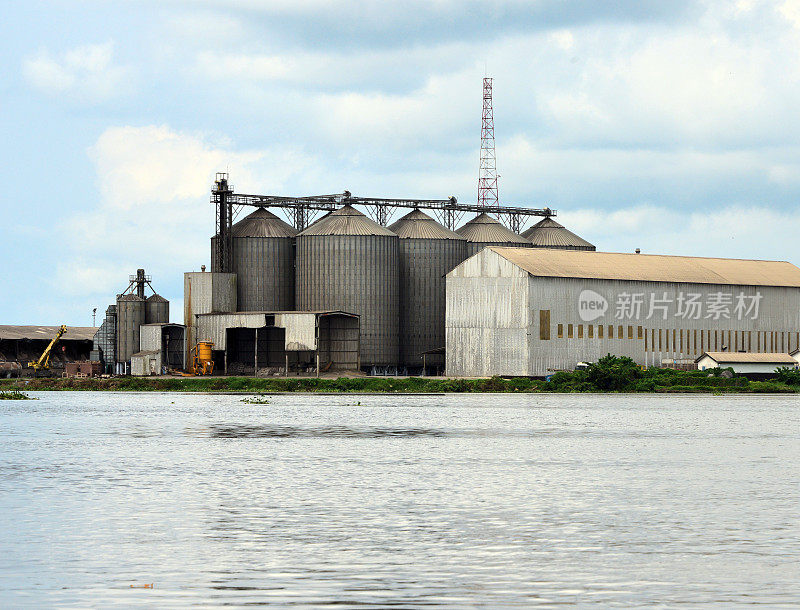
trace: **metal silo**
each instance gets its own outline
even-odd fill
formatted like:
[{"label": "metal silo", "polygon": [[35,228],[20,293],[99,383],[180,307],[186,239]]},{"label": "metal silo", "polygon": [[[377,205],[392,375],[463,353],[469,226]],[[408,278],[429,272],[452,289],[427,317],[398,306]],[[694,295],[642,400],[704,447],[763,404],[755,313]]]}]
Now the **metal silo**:
[{"label": "metal silo", "polygon": [[145,324],[158,323],[169,323],[169,301],[163,297],[157,294],[154,294],[145,301]]},{"label": "metal silo", "polygon": [[546,217],[529,229],[522,233],[522,236],[529,240],[535,248],[542,248],[576,250],[584,250],[595,251],[596,247],[592,244],[568,230],[550,217]]},{"label": "metal silo", "polygon": [[[237,291],[238,311],[289,311],[294,309],[295,290],[294,283],[294,238],[297,232],[294,228],[267,210],[260,208],[233,225],[231,231],[233,244],[232,251],[232,267],[230,271],[237,274]],[[214,251],[214,243],[217,238],[212,238],[212,254]]]},{"label": "metal silo", "polygon": [[139,351],[140,326],[145,323],[145,300],[134,294],[128,294],[117,297],[117,343],[116,358],[117,362],[130,362],[131,355]]},{"label": "metal silo", "polygon": [[399,324],[399,295],[398,236],[388,229],[374,222],[347,204],[296,235],[296,305],[298,310],[340,310],[360,315],[361,335],[361,366],[394,366],[399,364],[398,336]]},{"label": "metal silo", "polygon": [[[389,227],[399,237],[400,323],[400,358],[403,366],[419,369],[423,366],[423,352],[445,347],[445,275],[466,258],[467,241],[458,234],[448,230],[426,214],[418,210],[414,210]],[[442,355],[426,356],[425,363],[442,366],[444,362]]]},{"label": "metal silo", "polygon": [[480,214],[455,231],[467,240],[467,248],[466,257],[472,256],[488,246],[529,247],[533,247],[529,241],[504,226],[497,220],[484,212]]}]

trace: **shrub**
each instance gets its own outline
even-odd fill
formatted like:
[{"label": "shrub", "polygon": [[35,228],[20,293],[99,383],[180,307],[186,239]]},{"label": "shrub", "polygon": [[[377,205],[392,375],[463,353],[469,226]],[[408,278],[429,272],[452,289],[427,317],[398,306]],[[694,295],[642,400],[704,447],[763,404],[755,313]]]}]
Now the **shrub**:
[{"label": "shrub", "polygon": [[619,391],[631,389],[637,379],[642,378],[642,370],[630,357],[619,357],[608,355],[589,365],[585,372],[586,381],[600,390],[607,391]]}]

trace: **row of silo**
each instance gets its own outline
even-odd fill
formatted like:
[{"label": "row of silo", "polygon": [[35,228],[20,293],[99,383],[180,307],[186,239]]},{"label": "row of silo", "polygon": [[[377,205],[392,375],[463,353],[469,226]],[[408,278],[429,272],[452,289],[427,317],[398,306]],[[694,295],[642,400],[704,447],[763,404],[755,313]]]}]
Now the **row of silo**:
[{"label": "row of silo", "polygon": [[345,206],[319,219],[300,233],[265,209],[259,209],[232,226],[232,272],[237,275],[238,311],[339,310],[360,314],[362,366],[421,366],[423,352],[444,346],[445,275],[464,260],[488,246],[534,247],[530,241],[506,228],[499,221],[485,213],[480,214],[454,232],[446,229],[425,213],[415,209],[388,228],[379,225],[351,206]]}]

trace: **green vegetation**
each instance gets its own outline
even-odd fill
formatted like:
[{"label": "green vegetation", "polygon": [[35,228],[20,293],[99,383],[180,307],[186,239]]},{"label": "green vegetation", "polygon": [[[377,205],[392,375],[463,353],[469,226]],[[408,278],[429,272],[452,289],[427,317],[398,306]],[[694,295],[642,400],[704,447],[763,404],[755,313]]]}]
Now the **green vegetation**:
[{"label": "green vegetation", "polygon": [[242,401],[252,404],[269,404],[264,394],[282,392],[352,393],[480,393],[490,392],[521,393],[544,392],[607,392],[694,393],[800,393],[800,371],[793,369],[779,369],[774,378],[766,381],[751,381],[744,377],[734,375],[731,369],[712,369],[704,371],[682,371],[654,368],[643,370],[631,358],[608,355],[582,370],[556,372],[547,381],[520,377],[513,378],[449,379],[418,377],[401,378],[385,377],[364,377],[331,379],[303,378],[202,377],[180,378],[134,377],[67,379],[0,380],[0,388],[38,390],[105,390],[128,391],[219,392],[237,392],[257,395]]},{"label": "green vegetation", "polygon": [[15,389],[5,391],[0,389],[0,400],[33,400],[35,399],[22,392]]},{"label": "green vegetation", "polygon": [[641,369],[631,358],[608,355],[582,370],[555,373],[544,386],[544,391],[565,392],[633,392],[678,393],[795,393],[800,391],[800,372],[789,368],[781,377],[781,372],[776,373],[776,379],[767,381],[750,381],[746,377],[736,376],[730,368],[718,369],[683,371],[660,368]]}]

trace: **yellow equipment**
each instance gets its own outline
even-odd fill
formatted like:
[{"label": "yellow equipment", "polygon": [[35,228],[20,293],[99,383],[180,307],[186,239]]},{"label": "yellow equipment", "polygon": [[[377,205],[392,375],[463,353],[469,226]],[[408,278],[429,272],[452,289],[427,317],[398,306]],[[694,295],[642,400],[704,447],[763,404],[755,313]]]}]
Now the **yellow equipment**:
[{"label": "yellow equipment", "polygon": [[212,354],[213,342],[198,342],[196,346],[190,351],[193,354],[191,363],[190,370],[194,375],[213,375],[214,365]]},{"label": "yellow equipment", "polygon": [[55,336],[51,341],[42,354],[36,361],[32,361],[28,363],[28,366],[33,368],[36,371],[49,369],[49,362],[51,353],[53,348],[60,338],[66,333],[67,329],[66,325],[61,325]]}]

